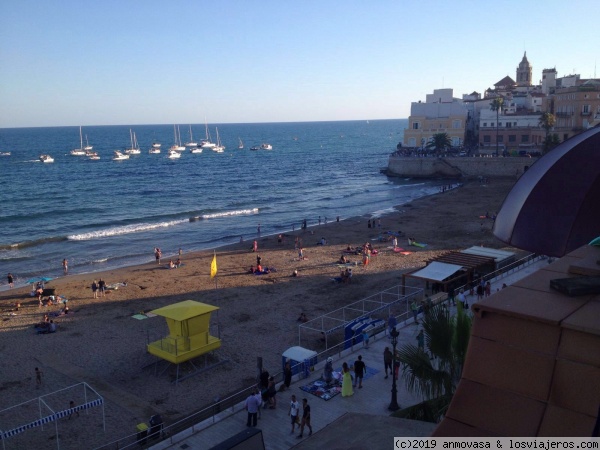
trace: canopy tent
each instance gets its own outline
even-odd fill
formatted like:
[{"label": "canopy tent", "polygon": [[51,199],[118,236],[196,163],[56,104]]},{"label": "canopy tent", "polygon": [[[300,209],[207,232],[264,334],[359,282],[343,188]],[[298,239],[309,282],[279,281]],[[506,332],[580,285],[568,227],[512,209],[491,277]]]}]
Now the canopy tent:
[{"label": "canopy tent", "polygon": [[420,278],[428,280],[441,282],[445,280],[459,271],[463,269],[463,267],[458,265],[439,262],[433,261],[428,265],[424,268],[410,274],[414,278]]}]

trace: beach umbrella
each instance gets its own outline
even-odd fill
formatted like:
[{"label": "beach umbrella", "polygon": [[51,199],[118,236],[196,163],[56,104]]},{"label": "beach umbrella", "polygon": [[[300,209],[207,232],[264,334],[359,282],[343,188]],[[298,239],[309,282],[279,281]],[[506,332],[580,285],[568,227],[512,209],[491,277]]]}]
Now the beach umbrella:
[{"label": "beach umbrella", "polygon": [[495,221],[493,232],[496,237],[510,245],[533,252],[550,256],[560,257],[588,243],[600,234],[600,126],[581,133],[564,142],[535,162],[520,178],[505,199]]}]

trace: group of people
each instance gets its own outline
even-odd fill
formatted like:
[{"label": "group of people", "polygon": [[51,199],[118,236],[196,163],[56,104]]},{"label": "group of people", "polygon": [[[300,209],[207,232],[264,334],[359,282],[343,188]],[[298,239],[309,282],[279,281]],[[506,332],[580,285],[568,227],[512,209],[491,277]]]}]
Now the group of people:
[{"label": "group of people", "polygon": [[100,297],[105,297],[106,285],[105,281],[101,278],[97,281],[93,280],[91,287],[93,294],[93,298],[96,299]]},{"label": "group of people", "polygon": [[335,277],[333,281],[340,283],[351,283],[353,273],[351,268],[347,268],[343,270],[342,271],[339,277]]},{"label": "group of people", "polygon": [[174,263],[172,259],[169,262],[169,268],[172,269],[179,268],[182,264],[181,260],[179,257]]}]

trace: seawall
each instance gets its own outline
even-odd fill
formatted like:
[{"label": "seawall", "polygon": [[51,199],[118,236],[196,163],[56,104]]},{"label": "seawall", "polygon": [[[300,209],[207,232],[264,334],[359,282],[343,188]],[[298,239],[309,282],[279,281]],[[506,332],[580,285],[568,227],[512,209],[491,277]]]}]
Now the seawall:
[{"label": "seawall", "polygon": [[407,157],[390,155],[386,175],[391,176],[418,178],[477,178],[481,176],[486,177],[510,177],[515,178],[521,175],[535,162],[537,158],[519,157],[459,157],[447,158],[425,157]]}]

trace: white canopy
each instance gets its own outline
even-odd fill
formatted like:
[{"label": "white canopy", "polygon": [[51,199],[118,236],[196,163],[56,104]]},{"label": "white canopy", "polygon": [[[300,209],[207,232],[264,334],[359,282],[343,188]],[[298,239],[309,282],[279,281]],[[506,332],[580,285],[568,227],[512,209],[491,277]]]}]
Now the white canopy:
[{"label": "white canopy", "polygon": [[439,281],[443,281],[462,269],[462,266],[457,265],[453,264],[443,263],[434,261],[422,269],[416,272],[410,274],[411,277],[416,277],[430,280]]},{"label": "white canopy", "polygon": [[474,246],[469,248],[462,251],[461,253],[490,257],[494,258],[496,264],[497,264],[507,259],[513,258],[515,257],[515,253],[507,251],[478,246]]}]

